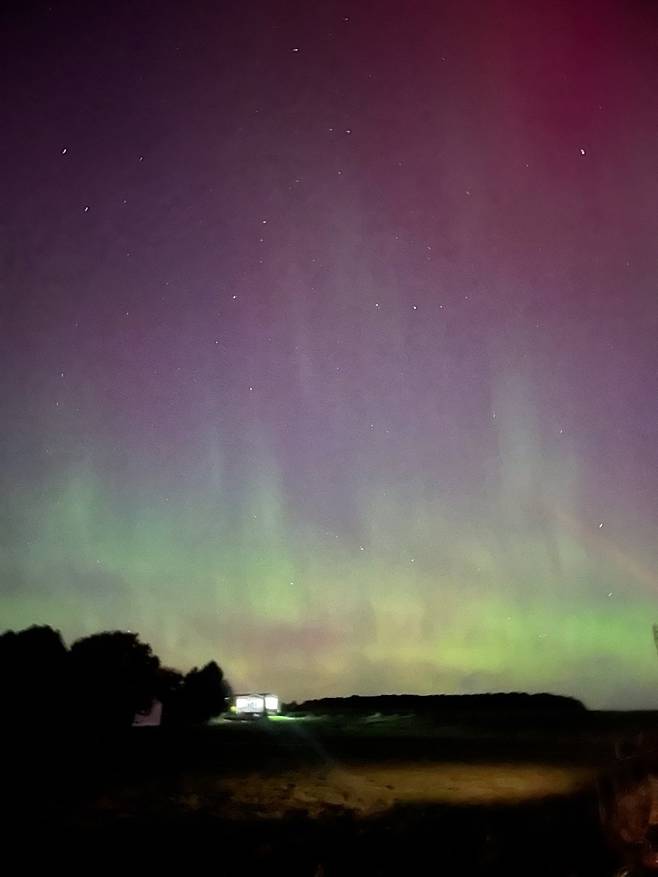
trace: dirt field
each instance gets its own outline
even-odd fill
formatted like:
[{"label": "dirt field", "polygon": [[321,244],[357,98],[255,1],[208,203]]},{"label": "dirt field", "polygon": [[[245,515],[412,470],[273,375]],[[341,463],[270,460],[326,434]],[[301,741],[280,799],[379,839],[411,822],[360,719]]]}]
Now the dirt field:
[{"label": "dirt field", "polygon": [[242,776],[212,780],[203,777],[189,778],[190,792],[180,800],[183,805],[199,808],[213,805],[216,813],[234,818],[256,814],[269,818],[279,818],[301,811],[316,817],[340,807],[358,816],[382,814],[400,804],[496,805],[513,804],[555,796],[569,796],[591,788],[596,778],[596,770],[587,767],[502,763],[483,764],[445,763],[419,765],[402,762],[382,765],[360,764],[277,772],[249,772]]},{"label": "dirt field", "polygon": [[80,739],[64,753],[53,758],[43,749],[41,762],[30,761],[41,785],[38,800],[25,781],[25,767],[11,797],[11,815],[52,850],[61,847],[63,856],[101,849],[109,856],[136,849],[153,856],[198,858],[218,848],[235,861],[219,873],[281,873],[323,877],[330,875],[390,875],[405,871],[443,875],[538,875],[542,877],[613,877],[624,858],[605,835],[599,816],[599,780],[613,766],[616,741],[636,738],[638,721],[604,720],[583,727],[508,727],[493,729],[456,723],[426,724],[395,718],[343,722],[335,718],[327,720],[230,724],[180,734],[159,729],[139,729],[119,740]]}]

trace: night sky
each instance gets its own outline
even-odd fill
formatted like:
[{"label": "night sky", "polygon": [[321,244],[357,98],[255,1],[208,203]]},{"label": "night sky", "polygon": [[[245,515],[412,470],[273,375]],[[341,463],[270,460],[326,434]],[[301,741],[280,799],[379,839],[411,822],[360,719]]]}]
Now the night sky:
[{"label": "night sky", "polygon": [[68,639],[113,627],[139,631],[165,662],[183,669],[216,658],[236,688],[275,690],[285,699],[354,693],[407,692],[549,691],[577,696],[593,707],[658,707],[658,661],[650,633],[658,608],[658,8],[647,0],[596,2],[454,0],[395,3],[127,0],[104,2],[3,3],[0,231],[0,627],[52,624]]}]

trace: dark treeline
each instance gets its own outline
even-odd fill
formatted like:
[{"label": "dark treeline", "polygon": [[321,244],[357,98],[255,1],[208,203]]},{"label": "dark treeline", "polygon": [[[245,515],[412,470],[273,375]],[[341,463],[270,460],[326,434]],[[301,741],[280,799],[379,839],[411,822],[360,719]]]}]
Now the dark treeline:
[{"label": "dark treeline", "polygon": [[119,631],[102,632],[79,639],[67,648],[59,631],[47,626],[34,626],[17,632],[10,630],[0,635],[0,672],[2,679],[2,710],[4,727],[18,729],[43,725],[53,729],[71,727],[95,727],[104,731],[130,727],[138,713],[147,713],[157,701],[162,705],[162,723],[169,726],[200,724],[225,711],[231,691],[217,662],[211,661],[200,669],[194,668],[186,674],[164,666],[148,644],[140,642],[138,633]]},{"label": "dark treeline", "polygon": [[572,697],[544,693],[534,694],[512,692],[508,693],[496,693],[453,695],[416,695],[410,694],[390,695],[335,697],[308,700],[299,704],[293,703],[286,706],[289,712],[367,715],[376,713],[385,714],[413,713],[418,714],[467,713],[501,713],[521,711],[525,713],[554,713],[582,714],[587,710],[582,702]]}]

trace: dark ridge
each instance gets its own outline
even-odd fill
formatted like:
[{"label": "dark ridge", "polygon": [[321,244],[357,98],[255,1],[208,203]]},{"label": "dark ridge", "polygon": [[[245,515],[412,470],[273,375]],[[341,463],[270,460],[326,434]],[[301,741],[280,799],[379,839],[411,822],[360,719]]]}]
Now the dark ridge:
[{"label": "dark ridge", "polygon": [[544,713],[557,712],[575,714],[587,713],[585,705],[576,698],[546,693],[533,694],[512,692],[456,695],[419,695],[409,694],[337,697],[311,699],[298,704],[293,702],[284,706],[287,712],[347,714],[396,714],[410,712],[415,714],[505,712]]}]

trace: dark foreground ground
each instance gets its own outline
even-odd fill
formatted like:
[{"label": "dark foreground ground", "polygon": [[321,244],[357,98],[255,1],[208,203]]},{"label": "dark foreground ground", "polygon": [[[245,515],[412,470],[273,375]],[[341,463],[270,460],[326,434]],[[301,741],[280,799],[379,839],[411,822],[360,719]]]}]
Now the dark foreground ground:
[{"label": "dark foreground ground", "polygon": [[[550,717],[478,721],[474,716],[419,720],[408,717],[321,718],[222,724],[184,732],[140,728],[109,738],[85,728],[62,736],[49,728],[5,742],[2,823],[6,851],[13,845],[23,865],[110,867],[126,872],[210,868],[217,874],[362,875],[425,874],[448,875],[538,875],[548,877],[610,877],[641,854],[637,825],[621,840],[614,818],[616,797],[634,795],[635,822],[650,819],[645,800],[637,797],[633,784],[644,782],[652,762],[654,714],[591,714],[566,721]],[[645,756],[630,755],[640,745]],[[632,874],[651,874],[636,867]]]}]

